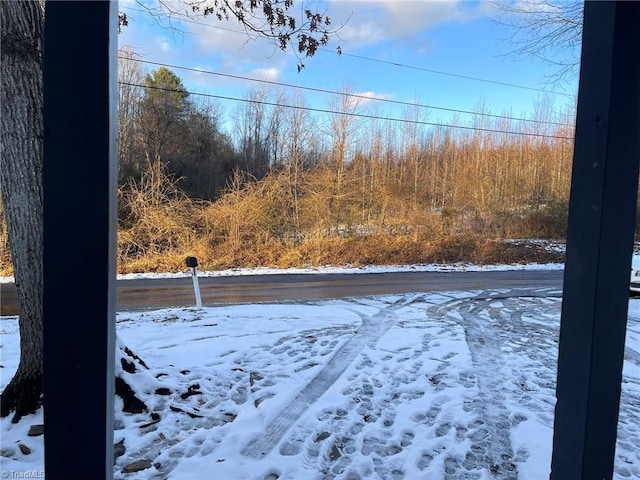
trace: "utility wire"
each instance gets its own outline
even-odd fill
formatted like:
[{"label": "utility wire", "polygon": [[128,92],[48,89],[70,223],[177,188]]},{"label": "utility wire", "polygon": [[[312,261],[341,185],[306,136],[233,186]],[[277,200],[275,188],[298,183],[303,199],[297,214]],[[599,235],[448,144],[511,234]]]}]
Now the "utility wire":
[{"label": "utility wire", "polygon": [[[561,92],[553,92],[540,88],[521,85],[476,77],[465,75],[442,71],[404,64],[397,62],[387,61],[359,55],[342,52],[341,55],[346,57],[350,57],[390,65],[397,67],[422,71],[442,75],[475,81],[504,86],[541,92],[547,94],[564,96],[568,98],[573,98],[573,95]],[[318,49],[327,52],[331,52],[331,50],[320,48]]]},{"label": "utility wire", "polygon": [[557,139],[573,141],[573,138],[559,135],[549,135],[536,133],[522,132],[467,126],[446,124],[441,123],[397,118],[391,117],[382,117],[373,115],[351,112],[345,112],[286,104],[252,99],[248,99],[196,92],[146,85],[124,82],[118,82],[119,85],[169,92],[177,92],[210,98],[278,107],[321,113],[347,116],[352,117],[396,122],[405,124],[422,125],[476,131],[543,138]]},{"label": "utility wire", "polygon": [[273,81],[237,75],[204,70],[202,69],[158,62],[145,60],[129,57],[119,56],[120,59],[133,61],[146,64],[166,67],[227,78],[242,80],[266,84],[283,87],[293,88],[327,94],[345,96],[370,101],[376,101],[390,104],[439,110],[454,113],[459,113],[469,115],[473,115],[506,120],[525,121],[532,123],[565,127],[572,128],[570,124],[560,122],[518,118],[509,116],[484,113],[458,109],[386,99],[357,94],[348,93],[312,87]]},{"label": "utility wire", "polygon": [[[552,95],[559,95],[574,99],[574,95],[561,92],[556,92],[550,91],[540,88],[516,84],[454,73],[405,64],[397,62],[388,61],[360,55],[347,53],[344,49],[340,49],[340,56],[356,58],[362,60],[390,65],[396,67],[410,69],[419,71],[469,80],[527,90],[540,92]],[[186,18],[178,14],[180,22],[189,23],[239,34],[246,34],[243,32],[232,29],[193,20]],[[151,12],[141,9],[137,9],[130,7],[124,6],[120,8],[134,11],[166,17],[171,21],[171,15],[163,13]],[[317,50],[336,54],[334,51],[324,48],[319,48]]]}]

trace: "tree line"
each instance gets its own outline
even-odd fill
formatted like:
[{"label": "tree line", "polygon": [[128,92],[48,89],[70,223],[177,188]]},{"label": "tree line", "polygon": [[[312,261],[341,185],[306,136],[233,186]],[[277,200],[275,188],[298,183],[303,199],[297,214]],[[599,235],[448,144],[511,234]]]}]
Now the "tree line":
[{"label": "tree line", "polygon": [[[121,271],[180,267],[184,254],[196,252],[214,268],[274,264],[289,266],[296,263],[341,262],[327,247],[327,239],[339,243],[374,236],[382,252],[363,256],[345,256],[360,264],[375,256],[377,263],[404,260],[384,250],[381,236],[391,241],[432,242],[458,235],[492,239],[541,237],[560,239],[564,236],[571,168],[573,125],[563,123],[546,97],[536,102],[531,118],[515,119],[507,113],[493,116],[481,102],[470,120],[455,116],[448,126],[429,119],[431,112],[418,104],[405,104],[401,119],[387,119],[348,87],[332,95],[322,116],[308,107],[302,95],[275,89],[260,88],[251,90],[227,117],[220,105],[195,101],[174,72],[164,67],[145,73],[129,50],[120,54],[120,157],[119,246]],[[321,241],[326,254],[300,254],[300,249]],[[224,131],[233,124],[233,135]]]},{"label": "tree line", "polygon": [[[401,119],[387,119],[347,86],[328,100],[326,112],[321,115],[308,108],[302,94],[264,88],[248,90],[243,101],[227,115],[219,104],[198,101],[186,90],[180,77],[166,67],[146,72],[130,49],[120,51],[119,80],[119,271],[180,268],[184,254],[196,252],[214,268],[244,265],[342,262],[375,263],[429,260],[428,255],[403,258],[394,242],[433,242],[455,236],[495,239],[536,237],[560,239],[564,237],[571,169],[573,126],[560,121],[573,112],[553,113],[551,101],[543,97],[535,104],[531,118],[516,119],[506,113],[495,116],[480,102],[471,118],[454,117],[447,126],[428,117],[433,113],[418,104],[405,104]],[[381,251],[362,255],[339,255],[342,243],[374,236]],[[3,270],[10,271],[8,249],[3,248]],[[0,243],[7,244],[5,227],[0,228]],[[326,246],[329,238],[334,242],[335,252]],[[314,244],[313,252],[299,253]],[[234,135],[224,131],[232,124]]]}]

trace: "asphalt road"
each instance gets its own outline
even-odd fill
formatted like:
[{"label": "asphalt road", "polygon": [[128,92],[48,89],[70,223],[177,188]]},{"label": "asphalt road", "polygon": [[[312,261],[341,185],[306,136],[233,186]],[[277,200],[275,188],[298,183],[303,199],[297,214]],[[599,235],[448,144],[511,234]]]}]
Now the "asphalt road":
[{"label": "asphalt road", "polygon": [[[518,271],[446,272],[407,272],[355,274],[282,274],[249,276],[207,277],[199,279],[203,305],[233,304],[349,297],[416,292],[468,290],[500,288],[562,288],[563,271],[535,270]],[[195,305],[192,278],[188,278],[121,280],[117,281],[117,310],[132,310]],[[0,315],[17,315],[15,285],[3,282],[0,286]]]}]

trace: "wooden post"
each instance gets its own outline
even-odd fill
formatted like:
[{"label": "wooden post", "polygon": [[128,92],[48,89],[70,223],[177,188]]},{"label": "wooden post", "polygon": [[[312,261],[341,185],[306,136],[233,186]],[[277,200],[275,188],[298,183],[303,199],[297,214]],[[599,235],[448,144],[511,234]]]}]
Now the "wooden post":
[{"label": "wooden post", "polygon": [[567,250],[561,323],[551,479],[557,480],[578,479],[612,479],[617,429],[628,304],[630,271],[635,225],[638,166],[640,155],[640,35],[640,2],[595,2],[587,1],[585,5],[583,40],[574,155],[567,238]]},{"label": "wooden post", "polygon": [[116,109],[118,1],[47,1],[45,9],[44,113],[44,151],[43,182],[44,204],[44,372],[45,472],[48,480],[73,478],[111,479],[113,475],[113,422],[115,341],[116,156],[117,121]]}]

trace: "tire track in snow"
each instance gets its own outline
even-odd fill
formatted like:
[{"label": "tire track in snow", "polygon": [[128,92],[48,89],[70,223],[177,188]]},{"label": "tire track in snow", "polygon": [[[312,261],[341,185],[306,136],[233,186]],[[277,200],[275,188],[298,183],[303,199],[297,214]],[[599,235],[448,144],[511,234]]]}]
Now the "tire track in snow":
[{"label": "tire track in snow", "polygon": [[[534,345],[527,348],[527,355],[541,365],[536,380],[555,383],[555,368],[547,369],[548,358],[539,349],[558,335],[558,325],[544,323],[542,313],[558,304],[556,300],[549,303],[547,298],[561,298],[561,291],[545,289],[510,289],[508,290],[483,292],[458,304],[456,310],[461,317],[451,317],[463,328],[472,360],[473,370],[478,386],[478,397],[468,403],[467,408],[478,416],[478,421],[482,424],[469,436],[472,441],[471,452],[463,463],[484,469],[493,477],[508,480],[515,480],[518,476],[517,466],[524,452],[514,452],[511,442],[512,423],[507,405],[514,393],[504,382],[505,378],[510,378],[512,374],[504,356],[503,347],[508,350],[525,348],[524,344],[533,341]],[[450,457],[451,471],[457,471],[460,461]],[[540,320],[532,324],[527,321],[529,316],[541,316]],[[457,474],[451,478],[475,478]],[[541,385],[534,385],[535,390],[544,390]],[[525,373],[523,388],[527,389]],[[528,405],[529,409],[536,410],[535,405]],[[517,299],[515,306],[512,299]]]},{"label": "tire track in snow", "polygon": [[[309,407],[331,387],[363,349],[368,345],[372,345],[388,331],[395,322],[395,315],[390,309],[397,305],[391,305],[372,316],[368,316],[357,312],[362,318],[362,324],[353,335],[334,355],[320,372],[282,409],[281,413],[268,423],[263,434],[249,442],[240,452],[245,456],[256,459],[263,458],[281,441],[285,434],[299,419]],[[401,303],[410,303],[414,299],[404,299]]]},{"label": "tire track in snow", "polygon": [[[469,307],[457,310],[463,318],[459,323],[464,330],[479,388],[479,398],[471,403],[471,409],[478,414],[484,425],[484,434],[472,440],[477,444],[477,450],[480,454],[476,456],[479,466],[483,466],[494,476],[501,478],[517,479],[517,469],[510,437],[511,424],[505,404],[506,398],[503,389],[504,378],[509,378],[502,373],[507,367],[504,361],[501,350],[500,332],[497,326],[499,311],[490,305],[496,298],[478,299],[471,300]],[[507,298],[520,295],[514,295],[509,294]]]}]

